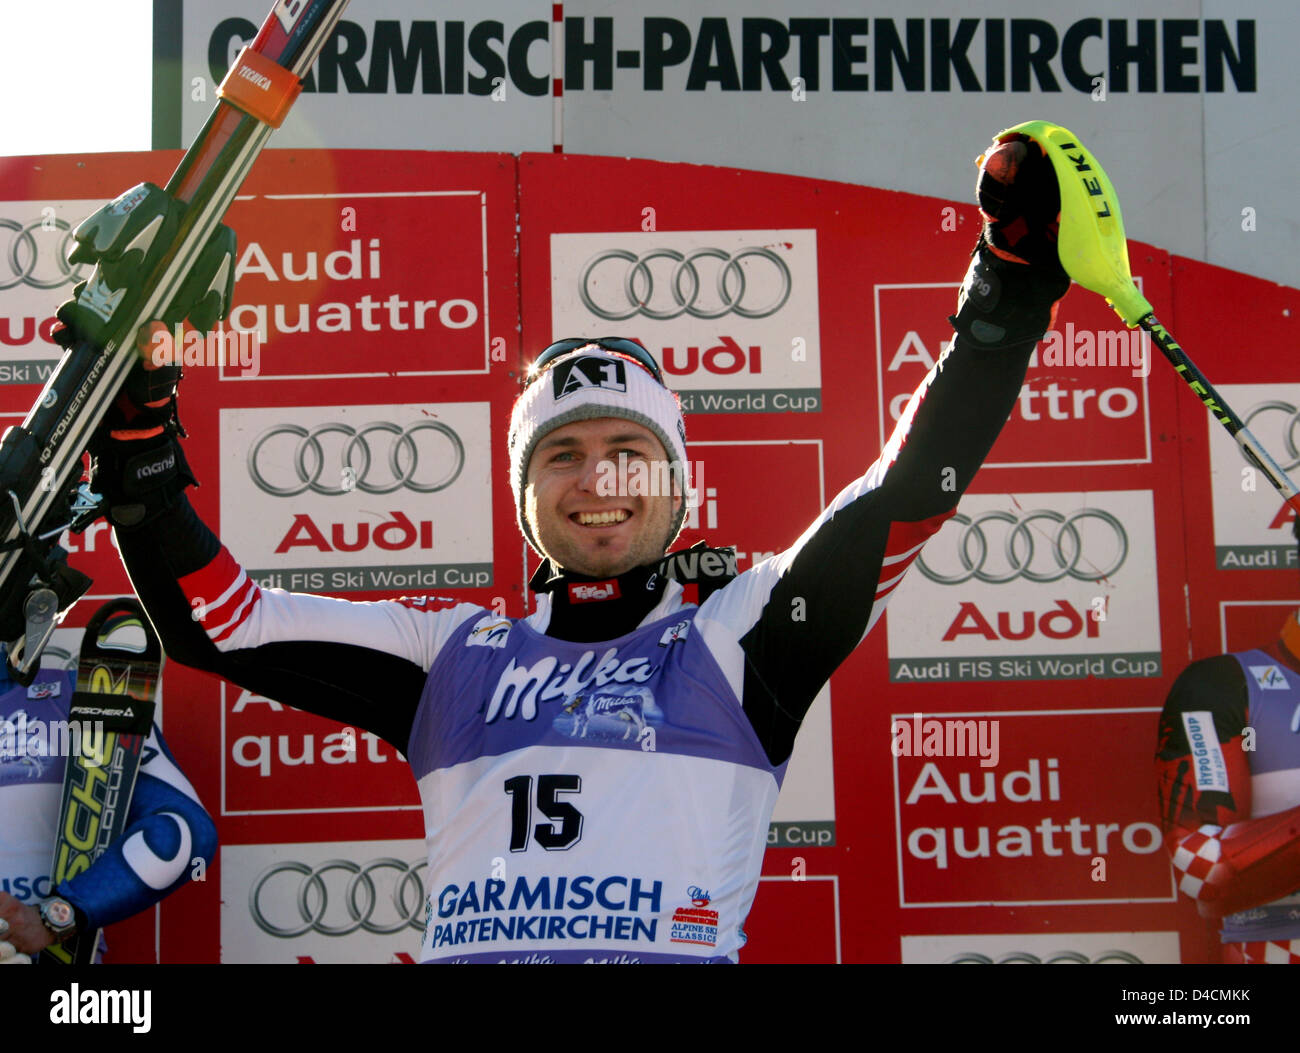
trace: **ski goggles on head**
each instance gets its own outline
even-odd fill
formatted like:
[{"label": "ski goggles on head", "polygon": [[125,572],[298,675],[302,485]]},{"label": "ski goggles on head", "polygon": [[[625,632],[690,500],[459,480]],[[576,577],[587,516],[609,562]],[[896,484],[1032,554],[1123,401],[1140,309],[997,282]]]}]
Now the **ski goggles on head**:
[{"label": "ski goggles on head", "polygon": [[651,354],[636,341],[619,337],[573,337],[556,341],[543,350],[530,366],[524,376],[522,386],[526,388],[542,375],[559,359],[570,352],[588,346],[593,346],[632,362],[646,371],[662,386],[666,387],[660,367]]}]

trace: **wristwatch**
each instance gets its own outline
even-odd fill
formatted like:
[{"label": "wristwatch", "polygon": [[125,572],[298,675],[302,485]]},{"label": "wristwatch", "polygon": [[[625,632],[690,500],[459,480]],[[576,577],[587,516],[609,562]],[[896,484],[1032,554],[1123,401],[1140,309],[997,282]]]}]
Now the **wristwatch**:
[{"label": "wristwatch", "polygon": [[53,936],[56,943],[64,943],[77,933],[77,923],[75,909],[67,900],[57,897],[52,897],[40,903],[39,912],[42,923]]}]

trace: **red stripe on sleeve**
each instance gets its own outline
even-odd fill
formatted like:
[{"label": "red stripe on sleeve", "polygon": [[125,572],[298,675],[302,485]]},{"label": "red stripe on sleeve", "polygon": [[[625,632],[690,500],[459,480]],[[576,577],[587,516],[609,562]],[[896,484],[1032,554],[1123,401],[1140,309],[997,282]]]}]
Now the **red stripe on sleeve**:
[{"label": "red stripe on sleeve", "polygon": [[[211,637],[213,629],[222,629],[221,633],[214,640],[224,639],[238,626],[238,622],[227,626],[241,605],[248,604],[239,619],[240,623],[255,606],[260,590],[249,578],[230,596],[222,598],[244,572],[224,545],[217,556],[204,567],[177,580],[196,617]],[[248,603],[251,592],[254,598]]]},{"label": "red stripe on sleeve", "polygon": [[215,609],[207,612],[207,617],[200,619],[214,642],[219,643],[224,641],[240,626],[260,600],[260,588],[248,578],[231,598]]},{"label": "red stripe on sleeve", "polygon": [[198,570],[179,578],[178,583],[192,606],[196,606],[196,601],[210,604],[215,602],[234,582],[243,570],[223,545],[220,552],[206,565]]},{"label": "red stripe on sleeve", "polygon": [[881,587],[877,588],[877,598],[887,595],[901,583],[901,577],[920,554],[920,546],[941,529],[944,523],[956,513],[955,508],[924,520],[912,522],[895,522],[891,524],[880,574]]}]

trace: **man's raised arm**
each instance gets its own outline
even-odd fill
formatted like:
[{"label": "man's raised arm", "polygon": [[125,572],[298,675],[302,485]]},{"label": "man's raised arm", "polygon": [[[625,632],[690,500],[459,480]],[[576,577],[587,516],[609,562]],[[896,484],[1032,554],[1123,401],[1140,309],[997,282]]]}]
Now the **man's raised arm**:
[{"label": "man's raised arm", "polygon": [[1034,346],[1049,326],[1070,283],[1055,252],[1060,199],[1052,166],[1037,144],[1020,135],[991,151],[981,168],[977,193],[986,222],[959,296],[955,338],[913,395],[880,456],[864,475],[845,488],[790,548],[747,572],[704,604],[698,621],[718,653],[731,655],[727,673],[772,763],[788,759],[796,732],[818,691],[878,620],[888,599],[926,541],[948,519],[994,443],[1018,397]]},{"label": "man's raised arm", "polygon": [[481,609],[473,605],[422,599],[362,603],[259,587],[196,514],[183,491],[195,482],[184,456],[175,410],[179,367],[137,368],[92,447],[92,485],[102,493],[131,582],[150,616],[169,656],[283,703],[371,731],[404,752],[427,671],[452,630]]}]

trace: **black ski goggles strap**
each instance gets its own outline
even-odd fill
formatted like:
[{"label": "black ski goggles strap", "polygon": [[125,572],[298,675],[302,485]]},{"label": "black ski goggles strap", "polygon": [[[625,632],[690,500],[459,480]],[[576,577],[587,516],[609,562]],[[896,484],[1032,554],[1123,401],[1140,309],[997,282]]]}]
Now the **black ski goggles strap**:
[{"label": "black ski goggles strap", "polygon": [[656,568],[661,575],[684,585],[694,583],[698,586],[698,599],[701,604],[714,592],[728,584],[738,576],[736,551],[734,547],[712,547],[699,540],[689,548],[665,556]]},{"label": "black ski goggles strap", "polygon": [[593,346],[631,361],[646,371],[662,386],[666,387],[660,367],[651,354],[636,341],[620,337],[573,337],[562,339],[551,344],[538,355],[524,376],[523,387],[526,388],[541,376],[558,360],[570,352],[584,347]]}]

